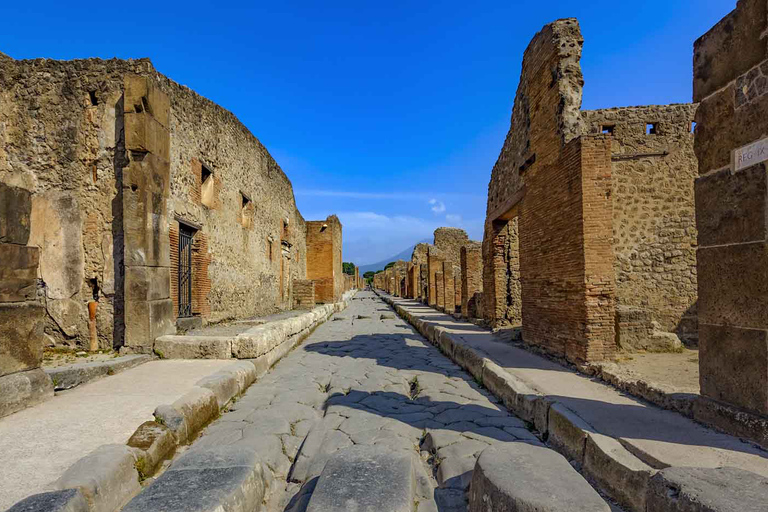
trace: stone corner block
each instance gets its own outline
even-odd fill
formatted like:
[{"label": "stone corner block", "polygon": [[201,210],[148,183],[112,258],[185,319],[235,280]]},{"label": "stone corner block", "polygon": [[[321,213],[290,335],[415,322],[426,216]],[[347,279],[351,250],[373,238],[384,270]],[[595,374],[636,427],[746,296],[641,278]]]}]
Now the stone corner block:
[{"label": "stone corner block", "polygon": [[547,428],[548,436],[547,443],[569,459],[574,461],[580,465],[583,463],[588,433],[595,430],[575,413],[560,403],[553,403],[549,408]]},{"label": "stone corner block", "polygon": [[178,444],[182,444],[186,442],[219,414],[218,402],[215,393],[209,389],[198,387],[194,387],[170,405],[162,405],[157,407],[154,413],[157,422],[167,426],[176,435]]},{"label": "stone corner block", "polygon": [[225,337],[196,336],[170,335],[167,335],[156,338],[154,344],[154,352],[164,359],[228,359],[232,358],[232,339]]},{"label": "stone corner block", "polygon": [[172,455],[176,447],[176,438],[172,431],[166,426],[160,424],[155,421],[147,421],[140,425],[128,440],[127,446],[140,450],[141,454],[137,456],[136,468],[142,477],[147,477],[153,474],[161,462]]}]

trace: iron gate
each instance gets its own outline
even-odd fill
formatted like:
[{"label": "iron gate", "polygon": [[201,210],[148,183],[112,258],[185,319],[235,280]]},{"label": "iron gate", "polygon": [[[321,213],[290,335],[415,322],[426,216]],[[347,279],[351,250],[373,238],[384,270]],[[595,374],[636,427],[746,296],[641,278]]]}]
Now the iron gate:
[{"label": "iron gate", "polygon": [[178,317],[183,318],[192,316],[192,249],[194,233],[193,229],[180,225],[179,236],[179,253],[178,276]]}]

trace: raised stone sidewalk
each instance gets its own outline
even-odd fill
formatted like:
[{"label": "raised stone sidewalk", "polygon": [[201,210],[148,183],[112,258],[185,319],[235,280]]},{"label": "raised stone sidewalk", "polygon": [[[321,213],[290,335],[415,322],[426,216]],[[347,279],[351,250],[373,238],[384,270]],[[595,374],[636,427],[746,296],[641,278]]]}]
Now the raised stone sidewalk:
[{"label": "raised stone sidewalk", "polygon": [[629,510],[645,512],[652,480],[664,468],[703,468],[709,471],[707,478],[726,486],[730,477],[716,468],[733,467],[768,478],[768,453],[752,444],[707,428],[681,415],[623,394],[614,388],[512,344],[499,342],[490,331],[441,313],[417,301],[395,298],[379,292],[386,302],[444,353],[472,374],[513,412],[531,424],[548,445],[560,451],[603,491]]}]

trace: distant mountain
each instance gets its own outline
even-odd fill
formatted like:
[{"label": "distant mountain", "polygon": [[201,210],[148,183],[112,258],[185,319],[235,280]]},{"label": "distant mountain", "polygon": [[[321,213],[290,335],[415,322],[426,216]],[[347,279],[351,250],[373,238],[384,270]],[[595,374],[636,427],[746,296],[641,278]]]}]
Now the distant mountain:
[{"label": "distant mountain", "polygon": [[431,243],[431,240],[427,239],[420,241],[399,253],[378,263],[358,266],[361,277],[365,272],[383,270],[386,264],[393,261],[401,260],[410,261],[415,246],[421,243]]}]

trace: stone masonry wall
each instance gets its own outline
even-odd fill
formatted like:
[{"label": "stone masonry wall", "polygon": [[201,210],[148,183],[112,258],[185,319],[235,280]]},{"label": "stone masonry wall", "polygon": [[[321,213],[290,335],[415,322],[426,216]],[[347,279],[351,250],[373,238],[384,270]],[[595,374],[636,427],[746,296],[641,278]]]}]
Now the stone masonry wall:
[{"label": "stone masonry wall", "polygon": [[[612,136],[612,182],[614,265],[618,316],[639,316],[657,324],[662,331],[675,333],[681,338],[695,341],[697,335],[696,322],[697,283],[696,276],[696,235],[693,184],[697,173],[697,162],[693,149],[692,123],[696,109],[695,104],[620,108],[582,112],[588,133],[610,132]],[[630,348],[648,348],[649,339],[635,339],[622,328],[616,335],[620,345]],[[650,325],[642,332],[653,330]]]},{"label": "stone masonry wall", "polygon": [[[701,393],[717,405],[705,409],[711,413],[706,420],[726,429],[735,428],[742,437],[764,438],[768,404],[768,278],[765,270],[768,265],[768,231],[765,226],[768,215],[768,167],[765,161],[751,165],[735,158],[735,150],[762,140],[763,153],[758,149],[751,152],[752,161],[764,160],[768,128],[768,48],[765,43],[768,26],[768,6],[764,0],[740,0],[737,8],[697,41],[694,48],[694,101],[701,102],[696,114],[695,152],[699,163],[699,174],[695,186],[698,239],[698,315]],[[745,411],[761,417],[757,421]],[[722,404],[736,406],[732,410]]]},{"label": "stone masonry wall", "polygon": [[482,243],[474,242],[462,247],[460,256],[461,270],[462,304],[461,313],[466,318],[479,318],[482,298],[482,272],[483,268],[482,253]]},{"label": "stone masonry wall", "polygon": [[[169,154],[170,188],[160,215],[153,217],[155,231],[160,233],[159,251],[170,250],[170,230],[181,221],[198,229],[200,254],[196,256],[202,269],[208,261],[208,281],[196,290],[197,311],[209,321],[265,314],[292,307],[291,282],[305,276],[305,226],[295,206],[291,184],[263,146],[231,113],[156,72],[149,60],[79,60],[62,62],[44,59],[17,61],[3,56],[0,60],[0,182],[27,190],[32,194],[30,244],[41,248],[39,277],[42,283],[46,310],[46,344],[88,345],[88,302],[98,300],[96,315],[98,342],[102,348],[123,345],[125,305],[124,274],[123,194],[134,190],[121,187],[129,165],[146,153],[152,161],[158,155],[147,148],[126,149],[126,114],[157,118],[152,102],[124,105],[124,79],[130,75],[145,77],[158,92],[168,97]],[[154,120],[135,128],[146,129],[152,146],[159,142]],[[203,167],[213,174],[205,190],[201,190]]]}]

